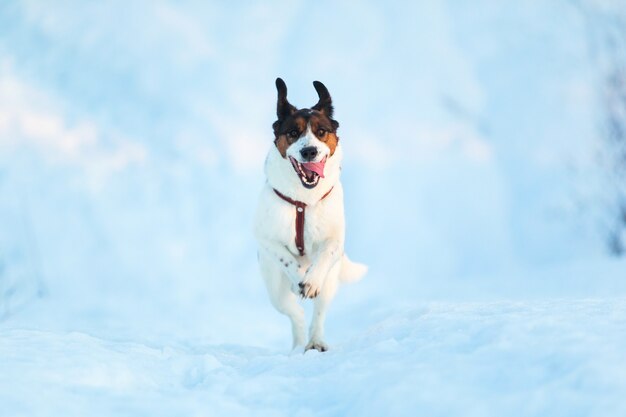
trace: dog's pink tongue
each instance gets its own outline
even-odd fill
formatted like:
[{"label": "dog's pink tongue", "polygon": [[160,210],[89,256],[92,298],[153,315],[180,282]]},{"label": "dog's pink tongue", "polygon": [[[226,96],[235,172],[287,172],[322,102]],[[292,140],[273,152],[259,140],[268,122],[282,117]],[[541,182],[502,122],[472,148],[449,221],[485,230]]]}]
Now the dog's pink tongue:
[{"label": "dog's pink tongue", "polygon": [[319,162],[312,162],[302,163],[302,165],[305,169],[316,173],[322,178],[324,178],[324,168],[326,160],[325,158],[324,160],[323,160]]}]

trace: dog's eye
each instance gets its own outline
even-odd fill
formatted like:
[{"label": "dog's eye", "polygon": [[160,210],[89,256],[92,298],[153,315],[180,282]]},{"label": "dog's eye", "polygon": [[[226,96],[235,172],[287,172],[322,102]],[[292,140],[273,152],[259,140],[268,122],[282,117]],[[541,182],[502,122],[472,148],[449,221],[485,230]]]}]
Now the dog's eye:
[{"label": "dog's eye", "polygon": [[324,129],[319,129],[317,132],[317,136],[321,138],[321,137],[325,136],[326,132],[326,130]]},{"label": "dog's eye", "polygon": [[290,131],[289,134],[290,137],[295,139],[295,138],[299,137],[299,131],[295,129],[294,129]]}]

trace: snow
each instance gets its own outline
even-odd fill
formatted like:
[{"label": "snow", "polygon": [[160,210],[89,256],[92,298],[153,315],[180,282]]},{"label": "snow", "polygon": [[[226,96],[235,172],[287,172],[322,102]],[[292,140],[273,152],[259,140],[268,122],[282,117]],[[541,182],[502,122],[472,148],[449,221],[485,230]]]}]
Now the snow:
[{"label": "snow", "polygon": [[[619,2],[599,1],[504,4],[486,0],[464,5],[454,1],[400,3],[276,1],[262,4],[157,1],[60,4],[26,0],[0,3],[0,417],[78,415],[366,415],[488,415],[587,416],[624,415],[626,262],[609,258],[598,225],[606,224],[604,202],[612,199],[598,158],[602,117],[598,101],[606,68],[618,58],[601,55],[603,20],[622,13]],[[334,98],[345,157],[342,176],[346,197],[347,251],[352,259],[369,264],[370,272],[362,282],[342,287],[330,310],[327,326],[328,353],[289,354],[289,324],[270,305],[257,269],[252,221],[275,109],[275,77],[285,78],[292,103],[308,107],[317,100],[311,81],[323,80]]]},{"label": "snow", "polygon": [[208,345],[184,343],[146,344],[130,341],[112,341],[77,332],[64,333],[17,329],[0,331],[1,400],[4,410],[13,410],[13,415],[45,416],[68,415],[157,415],[326,416],[360,415],[365,416],[461,415],[468,416],[562,416],[581,415],[592,416],[623,415],[626,409],[622,394],[626,388],[626,373],[623,366],[626,356],[626,298],[534,302],[432,303],[394,314],[322,355],[315,351],[291,355],[276,350],[234,345]]}]

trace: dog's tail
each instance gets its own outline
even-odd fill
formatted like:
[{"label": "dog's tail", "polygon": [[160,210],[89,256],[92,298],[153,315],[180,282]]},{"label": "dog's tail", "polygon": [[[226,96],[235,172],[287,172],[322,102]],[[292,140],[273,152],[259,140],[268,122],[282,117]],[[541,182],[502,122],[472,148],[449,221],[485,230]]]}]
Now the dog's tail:
[{"label": "dog's tail", "polygon": [[366,265],[358,263],[352,262],[344,253],[341,263],[341,269],[339,274],[339,278],[342,282],[347,283],[357,282],[367,273],[368,269]]}]

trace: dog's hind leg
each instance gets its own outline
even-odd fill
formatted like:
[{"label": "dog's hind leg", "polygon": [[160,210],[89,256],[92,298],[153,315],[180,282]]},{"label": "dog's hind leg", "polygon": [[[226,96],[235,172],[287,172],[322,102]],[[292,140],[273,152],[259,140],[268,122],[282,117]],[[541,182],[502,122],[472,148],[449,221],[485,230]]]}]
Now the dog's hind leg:
[{"label": "dog's hind leg", "polygon": [[314,306],[313,315],[309,331],[309,341],[304,350],[316,349],[321,352],[328,350],[328,346],[324,341],[324,324],[327,310],[336,293],[339,281],[340,263],[332,267],[324,283],[324,285],[319,295],[313,300]]},{"label": "dog's hind leg", "polygon": [[305,330],[304,309],[299,305],[297,296],[291,291],[292,283],[275,263],[269,261],[260,253],[259,258],[262,275],[264,279],[271,303],[281,313],[287,316],[291,321],[293,341],[293,349],[304,346],[306,339]]}]

